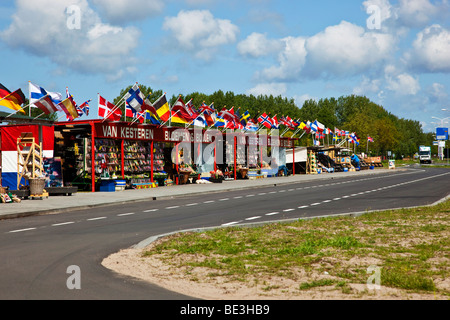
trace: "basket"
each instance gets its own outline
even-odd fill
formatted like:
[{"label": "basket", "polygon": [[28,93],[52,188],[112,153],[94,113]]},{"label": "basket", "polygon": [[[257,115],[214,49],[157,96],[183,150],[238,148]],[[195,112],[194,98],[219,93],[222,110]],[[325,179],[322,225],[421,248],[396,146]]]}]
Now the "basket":
[{"label": "basket", "polygon": [[29,179],[30,191],[30,195],[39,195],[43,194],[45,185],[45,179],[39,178],[35,178],[37,179]]}]

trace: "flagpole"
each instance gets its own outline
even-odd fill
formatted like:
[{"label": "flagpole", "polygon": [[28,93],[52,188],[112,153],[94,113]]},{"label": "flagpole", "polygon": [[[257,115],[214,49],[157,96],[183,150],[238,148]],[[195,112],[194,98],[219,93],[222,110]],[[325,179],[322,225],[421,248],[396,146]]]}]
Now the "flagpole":
[{"label": "flagpole", "polygon": [[31,81],[27,81],[29,82],[29,106],[28,104],[29,108],[29,117],[31,117]]},{"label": "flagpole", "polygon": [[[5,119],[8,118],[13,115],[21,111],[22,110],[24,110],[27,106],[31,105],[29,103],[28,105],[18,110],[17,110],[13,113],[12,113],[5,117]],[[0,101],[1,101],[6,98],[7,97],[0,99]]]}]

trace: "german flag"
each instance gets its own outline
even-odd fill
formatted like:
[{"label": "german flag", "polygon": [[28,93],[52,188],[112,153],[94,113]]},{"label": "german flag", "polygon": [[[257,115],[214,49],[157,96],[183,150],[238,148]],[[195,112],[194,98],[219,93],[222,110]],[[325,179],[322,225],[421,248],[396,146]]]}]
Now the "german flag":
[{"label": "german flag", "polygon": [[[25,97],[21,89],[19,89],[11,93],[11,92],[2,85],[0,83],[0,106],[3,106],[16,111],[26,114],[24,110],[23,110],[21,106],[25,101]],[[4,92],[9,92],[9,93],[3,96]]]},{"label": "german flag", "polygon": [[9,90],[4,86],[0,83],[0,98],[3,98],[11,93],[11,91]]}]

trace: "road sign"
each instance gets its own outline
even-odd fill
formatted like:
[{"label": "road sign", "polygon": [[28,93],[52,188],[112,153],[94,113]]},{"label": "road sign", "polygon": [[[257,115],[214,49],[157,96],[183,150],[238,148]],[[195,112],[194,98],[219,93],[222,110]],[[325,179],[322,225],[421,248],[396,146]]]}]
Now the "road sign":
[{"label": "road sign", "polygon": [[448,128],[437,128],[436,131],[436,139],[439,140],[448,140],[449,138]]}]

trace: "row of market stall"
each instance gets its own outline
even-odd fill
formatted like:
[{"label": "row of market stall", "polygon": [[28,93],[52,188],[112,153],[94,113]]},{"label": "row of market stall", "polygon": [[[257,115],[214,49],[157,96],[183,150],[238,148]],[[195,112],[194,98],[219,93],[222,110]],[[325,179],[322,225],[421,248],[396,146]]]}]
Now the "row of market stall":
[{"label": "row of market stall", "polygon": [[[73,193],[79,191],[116,191],[128,188],[139,189],[190,183],[215,182],[239,179],[256,179],[282,175],[315,174],[339,171],[354,168],[350,159],[341,155],[341,150],[337,148],[300,147],[295,145],[298,140],[269,134],[197,129],[187,129],[179,127],[163,127],[125,122],[114,122],[106,120],[91,120],[54,123],[0,125],[0,163],[1,173],[0,188],[18,192],[31,189],[36,180],[42,182],[41,189],[51,193]],[[31,195],[42,196],[42,191],[32,191]]]}]

